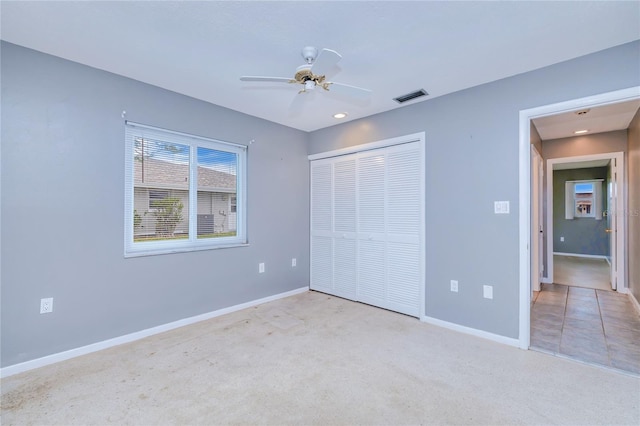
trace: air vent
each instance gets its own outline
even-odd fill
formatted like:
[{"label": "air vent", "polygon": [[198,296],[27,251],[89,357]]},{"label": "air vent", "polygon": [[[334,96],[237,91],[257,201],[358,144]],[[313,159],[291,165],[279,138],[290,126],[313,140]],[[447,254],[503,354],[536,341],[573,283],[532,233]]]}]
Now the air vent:
[{"label": "air vent", "polygon": [[423,89],[421,89],[416,91],[394,98],[395,101],[399,103],[404,103],[411,100],[416,99],[416,98],[428,95],[428,93]]}]

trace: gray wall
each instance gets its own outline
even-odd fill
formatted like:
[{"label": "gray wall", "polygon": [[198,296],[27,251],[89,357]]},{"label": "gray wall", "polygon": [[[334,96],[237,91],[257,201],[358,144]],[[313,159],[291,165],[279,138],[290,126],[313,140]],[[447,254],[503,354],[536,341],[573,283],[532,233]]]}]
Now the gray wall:
[{"label": "gray wall", "polygon": [[[639,85],[640,43],[634,42],[538,70],[433,99],[405,106],[392,111],[313,132],[309,145],[309,153],[316,153],[422,131],[426,132],[426,314],[431,317],[513,338],[518,338],[519,294],[518,160],[519,111],[530,108]],[[497,215],[493,214],[493,203],[497,200],[510,200],[511,215]],[[484,299],[481,292],[483,284],[494,285],[494,300]],[[451,279],[459,279],[459,293],[452,293],[449,288]]]},{"label": "gray wall", "polygon": [[[2,366],[6,366],[287,291],[308,285],[309,222],[307,141],[308,134],[115,75],[2,42],[1,47],[2,96],[1,223],[1,320]],[[248,216],[249,247],[124,259],[124,124],[120,114],[125,110],[132,121],[243,144],[256,139],[249,149]],[[39,315],[39,304],[42,297],[54,297],[54,313]],[[258,262],[266,262],[266,273],[258,275]],[[297,257],[297,268],[291,268],[291,257]]]},{"label": "gray wall", "polygon": [[[554,171],[553,178],[553,230],[554,234],[553,245],[553,251],[557,252],[589,255],[610,256],[609,236],[606,232],[607,224],[606,216],[599,220],[592,218],[583,218],[565,219],[565,182],[577,180],[602,179],[606,182],[609,167],[598,167],[596,168],[589,168],[558,170]],[[602,185],[601,200],[604,212],[608,209],[605,185]],[[563,236],[565,241],[560,241]]]},{"label": "gray wall", "polygon": [[637,301],[640,301],[640,112],[638,110],[628,129],[628,175],[629,179],[628,196],[628,212],[627,217],[629,241],[628,242],[628,277],[629,289]]}]

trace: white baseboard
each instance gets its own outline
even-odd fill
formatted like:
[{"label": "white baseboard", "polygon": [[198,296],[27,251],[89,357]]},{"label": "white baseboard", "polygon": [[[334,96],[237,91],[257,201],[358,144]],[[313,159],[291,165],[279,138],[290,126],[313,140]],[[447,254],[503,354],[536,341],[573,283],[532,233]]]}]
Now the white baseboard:
[{"label": "white baseboard", "polygon": [[627,293],[634,307],[639,314],[640,314],[640,304],[631,291],[627,291]]},{"label": "white baseboard", "polygon": [[548,284],[552,284],[553,282],[553,280],[552,280],[547,277],[544,277],[541,279],[541,283]]},{"label": "white baseboard", "polygon": [[571,253],[557,252],[553,252],[553,255],[562,256],[578,257],[585,258],[591,258],[608,260],[606,255],[597,255],[581,254]]},{"label": "white baseboard", "polygon": [[185,326],[210,319],[265,303],[303,293],[308,291],[309,287],[303,287],[297,289],[252,301],[187,318],[125,335],[54,354],[21,363],[8,366],[0,369],[0,379],[13,375],[66,360],[137,340]]},{"label": "white baseboard", "polygon": [[500,343],[520,348],[520,340],[503,336],[472,328],[426,316],[422,316],[420,320],[427,323],[449,329],[455,331],[494,341]]}]

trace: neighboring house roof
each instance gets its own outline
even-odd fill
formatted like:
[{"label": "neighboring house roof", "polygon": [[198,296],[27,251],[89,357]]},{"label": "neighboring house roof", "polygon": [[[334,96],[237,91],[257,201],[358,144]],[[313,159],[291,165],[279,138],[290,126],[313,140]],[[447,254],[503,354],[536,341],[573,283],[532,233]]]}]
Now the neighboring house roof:
[{"label": "neighboring house roof", "polygon": [[[189,165],[185,164],[175,163],[159,160],[154,158],[146,157],[144,161],[138,160],[134,160],[134,186],[166,188],[188,190]],[[236,176],[231,174],[200,166],[198,168],[198,189],[219,192],[235,192],[236,188]]]}]

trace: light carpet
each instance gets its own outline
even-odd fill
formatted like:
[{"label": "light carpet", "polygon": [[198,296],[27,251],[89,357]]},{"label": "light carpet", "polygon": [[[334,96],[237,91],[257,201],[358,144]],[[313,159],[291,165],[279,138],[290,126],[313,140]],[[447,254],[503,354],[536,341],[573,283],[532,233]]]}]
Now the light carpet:
[{"label": "light carpet", "polygon": [[320,425],[479,424],[519,424],[640,425],[640,379],[604,369],[532,351],[527,351],[419,322],[417,319],[315,292],[308,292],[195,324],[137,341],[10,377],[2,381],[2,424],[124,424],[147,425],[174,424],[316,424]]}]

